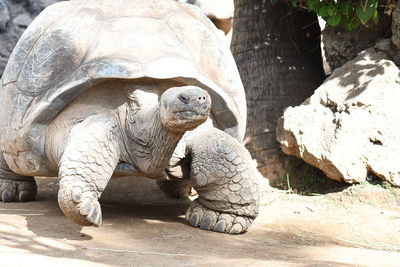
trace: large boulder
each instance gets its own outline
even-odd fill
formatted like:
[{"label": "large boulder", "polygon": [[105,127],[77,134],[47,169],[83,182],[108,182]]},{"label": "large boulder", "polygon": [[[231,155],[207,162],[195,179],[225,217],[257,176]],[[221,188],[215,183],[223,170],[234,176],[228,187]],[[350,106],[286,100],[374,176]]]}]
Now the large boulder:
[{"label": "large boulder", "polygon": [[400,87],[399,70],[386,53],[377,51],[371,48],[360,53],[357,57],[336,70],[332,74],[315,92],[312,96],[299,106],[288,108],[279,122],[277,129],[277,138],[286,154],[293,155],[320,169],[329,177],[335,180],[351,183],[364,181],[369,173],[372,173],[396,186],[400,186]]},{"label": "large boulder", "polygon": [[322,32],[322,41],[326,58],[331,70],[333,70],[343,65],[348,61],[354,58],[362,51],[373,46],[380,39],[389,37],[391,32],[390,29],[390,20],[388,16],[384,15],[378,24],[370,23],[368,28],[362,25],[351,31],[347,30],[344,26],[337,26],[333,27],[328,24]]}]

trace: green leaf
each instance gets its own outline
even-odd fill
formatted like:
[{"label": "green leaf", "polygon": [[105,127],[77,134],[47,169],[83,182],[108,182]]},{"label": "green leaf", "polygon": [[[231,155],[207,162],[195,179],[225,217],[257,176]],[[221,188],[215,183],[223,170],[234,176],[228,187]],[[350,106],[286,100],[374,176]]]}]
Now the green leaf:
[{"label": "green leaf", "polygon": [[335,26],[339,24],[341,20],[341,16],[342,18],[341,14],[336,14],[336,15],[329,17],[326,19],[327,23],[332,26]]},{"label": "green leaf", "polygon": [[359,22],[356,18],[349,16],[343,16],[342,19],[342,24],[350,31],[354,29],[359,26]]},{"label": "green leaf", "polygon": [[297,7],[297,4],[298,0],[289,0],[293,6]]},{"label": "green leaf", "polygon": [[373,16],[377,8],[378,2],[377,0],[369,0],[363,1],[365,0],[360,0],[360,1],[356,6],[355,11],[357,16],[363,24],[366,24]]},{"label": "green leaf", "polygon": [[322,17],[326,17],[328,16],[327,7],[326,5],[322,5],[320,9],[318,10],[320,11],[316,11],[318,15]]},{"label": "green leaf", "polygon": [[309,0],[307,1],[308,9],[314,11],[315,11],[314,7],[318,7],[319,3],[320,5],[320,0]]},{"label": "green leaf", "polygon": [[319,1],[312,5],[312,11],[315,11],[319,16],[323,17],[327,17],[328,15],[327,11],[328,5],[323,1]]},{"label": "green leaf", "polygon": [[379,20],[378,16],[378,12],[376,9],[373,16],[373,20],[375,24],[377,24]]},{"label": "green leaf", "polygon": [[307,2],[308,6],[308,7],[311,11],[315,11],[318,15],[319,13],[319,12],[323,5],[320,1],[315,1],[317,2]]},{"label": "green leaf", "polygon": [[318,4],[316,3],[320,3],[320,0],[308,0],[307,3],[313,5]]},{"label": "green leaf", "polygon": [[335,7],[334,6],[331,6],[327,7],[327,10],[328,16],[333,16],[335,12]]},{"label": "green leaf", "polygon": [[351,4],[347,1],[338,1],[336,5],[337,5],[337,11],[343,14],[348,15],[348,14],[351,10]]}]

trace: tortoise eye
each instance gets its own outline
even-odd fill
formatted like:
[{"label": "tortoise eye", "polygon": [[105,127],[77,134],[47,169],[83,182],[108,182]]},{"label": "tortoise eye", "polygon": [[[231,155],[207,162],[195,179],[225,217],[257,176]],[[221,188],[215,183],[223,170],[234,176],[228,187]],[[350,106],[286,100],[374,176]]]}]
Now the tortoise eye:
[{"label": "tortoise eye", "polygon": [[185,96],[181,95],[178,97],[179,100],[185,104],[188,104],[188,100]]}]

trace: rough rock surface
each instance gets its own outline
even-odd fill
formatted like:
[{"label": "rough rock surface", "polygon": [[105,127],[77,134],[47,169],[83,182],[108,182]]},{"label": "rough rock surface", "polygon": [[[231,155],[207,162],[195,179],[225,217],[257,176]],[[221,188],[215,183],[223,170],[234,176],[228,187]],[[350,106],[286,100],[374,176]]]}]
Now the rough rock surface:
[{"label": "rough rock surface", "polygon": [[2,31],[6,30],[7,25],[10,20],[10,14],[8,6],[5,0],[0,0],[0,31]]},{"label": "rough rock surface", "polygon": [[39,13],[46,7],[61,0],[0,0],[0,76],[1,76],[6,65],[9,57],[15,45],[26,28]]},{"label": "rough rock surface", "polygon": [[389,16],[383,13],[383,9],[378,8],[379,18],[378,24],[374,24],[374,22],[370,22],[365,26],[361,25],[351,31],[342,26],[333,27],[327,24],[325,28],[322,32],[322,41],[324,46],[325,56],[332,71],[333,70],[344,65],[348,61],[354,58],[362,51],[373,46],[380,39],[385,38],[389,38],[391,33],[391,20]]},{"label": "rough rock surface", "polygon": [[394,44],[391,39],[387,38],[389,39],[383,39],[377,42],[374,47],[375,50],[380,51],[386,52],[390,57],[393,62],[398,66],[400,66],[400,51]]},{"label": "rough rock surface", "polygon": [[392,13],[392,36],[391,38],[394,45],[399,49],[400,49],[400,10],[399,8],[395,8],[395,9]]},{"label": "rough rock surface", "polygon": [[314,94],[301,105],[296,107],[289,107],[280,120],[277,130],[277,138],[286,154],[297,156],[310,164],[319,168],[329,177],[335,180],[351,183],[364,181],[369,173],[372,173],[396,186],[400,186],[400,106],[397,101],[400,99],[399,70],[386,53],[368,49],[340,68],[336,69],[330,77],[316,90]]}]

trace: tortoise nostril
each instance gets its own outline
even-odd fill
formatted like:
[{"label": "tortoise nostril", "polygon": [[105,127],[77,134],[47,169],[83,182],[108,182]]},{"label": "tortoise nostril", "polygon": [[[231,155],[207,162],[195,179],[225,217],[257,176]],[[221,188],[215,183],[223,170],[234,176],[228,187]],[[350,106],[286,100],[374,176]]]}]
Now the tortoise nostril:
[{"label": "tortoise nostril", "polygon": [[185,104],[189,103],[188,102],[188,100],[185,96],[181,95],[178,97],[179,100]]},{"label": "tortoise nostril", "polygon": [[196,98],[199,102],[200,103],[205,103],[207,99],[207,97],[203,95],[199,95],[201,96],[197,96]]}]

